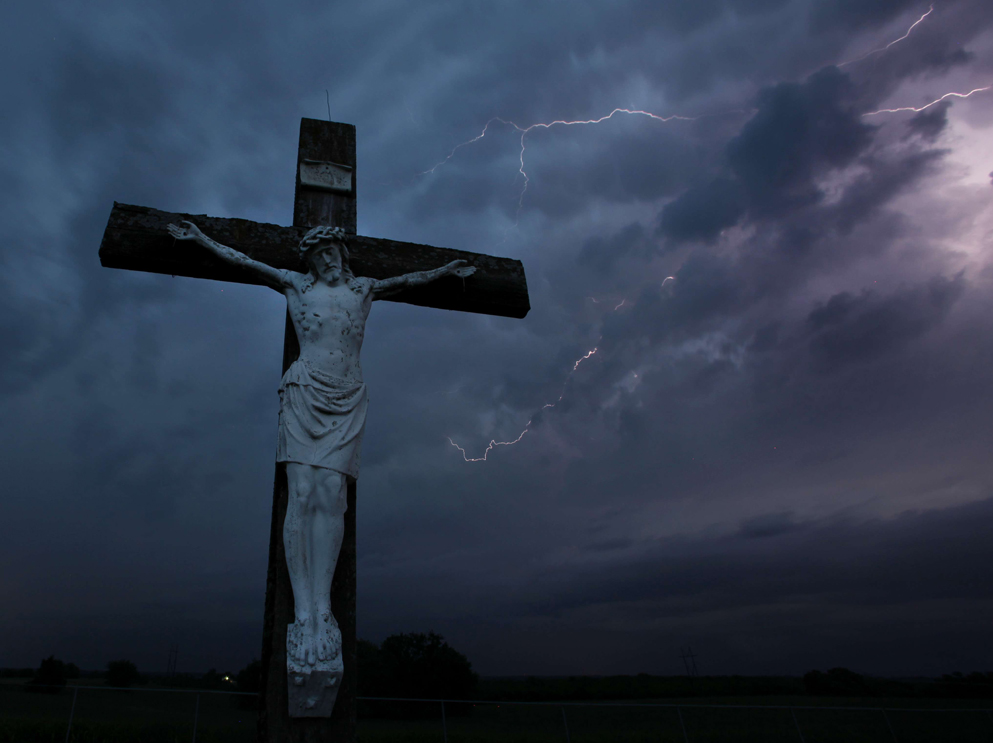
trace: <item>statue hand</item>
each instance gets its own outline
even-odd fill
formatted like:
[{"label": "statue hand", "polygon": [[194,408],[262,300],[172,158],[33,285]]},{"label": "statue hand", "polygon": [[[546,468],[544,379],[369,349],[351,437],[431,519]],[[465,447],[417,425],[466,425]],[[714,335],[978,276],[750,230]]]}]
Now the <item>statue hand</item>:
[{"label": "statue hand", "polygon": [[463,260],[451,261],[445,268],[449,274],[462,278],[468,277],[475,273],[477,269],[473,266],[469,266],[467,261]]},{"label": "statue hand", "polygon": [[167,227],[168,233],[178,240],[198,240],[206,238],[196,225],[188,221],[181,222],[182,227],[170,223]]}]

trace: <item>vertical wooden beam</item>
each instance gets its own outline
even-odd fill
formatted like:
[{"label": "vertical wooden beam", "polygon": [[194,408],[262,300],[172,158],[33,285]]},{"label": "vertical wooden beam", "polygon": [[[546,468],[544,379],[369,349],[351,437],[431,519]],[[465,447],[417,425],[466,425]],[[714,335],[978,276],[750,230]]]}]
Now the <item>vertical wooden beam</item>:
[{"label": "vertical wooden beam", "polygon": [[[285,559],[282,532],[287,505],[288,489],[284,462],[276,465],[270,536],[262,651],[262,693],[258,723],[258,743],[356,743],[357,649],[356,622],[356,483],[349,480],[344,537],[332,584],[332,610],[341,631],[344,674],[331,718],[289,718],[286,661],[286,629],[294,618],[292,591]],[[356,158],[356,133],[353,125],[302,118],[297,160],[293,226],[298,227],[337,226],[354,235],[357,229],[355,176]],[[333,168],[338,175],[351,169],[351,192],[314,188],[301,181],[302,168],[321,169],[313,163],[330,163],[344,168]],[[300,346],[287,311],[284,339],[283,372],[298,358]]]},{"label": "vertical wooden beam", "polygon": [[[357,233],[356,190],[356,131],[353,125],[304,118],[301,122],[295,193],[293,226],[310,228],[319,225],[328,225],[342,228],[352,235]],[[351,170],[351,192],[347,193],[310,188],[301,183],[301,164],[308,161],[338,164]]]}]

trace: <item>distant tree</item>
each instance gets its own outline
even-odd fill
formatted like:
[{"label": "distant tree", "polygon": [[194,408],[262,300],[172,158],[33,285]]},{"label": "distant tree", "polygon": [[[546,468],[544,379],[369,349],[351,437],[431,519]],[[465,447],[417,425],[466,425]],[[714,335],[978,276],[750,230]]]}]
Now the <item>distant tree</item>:
[{"label": "distant tree", "polygon": [[386,696],[385,691],[389,686],[382,660],[379,646],[371,642],[359,639],[357,645],[358,691],[358,696]]},{"label": "distant tree", "polygon": [[224,675],[217,672],[216,668],[211,668],[200,678],[200,688],[218,690],[226,687],[225,686]]},{"label": "distant tree", "polygon": [[66,679],[78,679],[80,676],[80,669],[73,663],[68,663],[65,667]]},{"label": "distant tree", "polygon": [[951,674],[944,674],[940,679],[938,688],[943,696],[966,698],[993,698],[993,673],[972,672],[966,675],[961,672],[955,672]]},{"label": "distant tree", "polygon": [[107,663],[106,684],[112,687],[129,687],[136,684],[143,683],[144,680],[139,673],[134,663],[127,660],[118,660]]},{"label": "distant tree", "polygon": [[[358,644],[359,695],[367,696],[449,699],[471,699],[479,680],[467,658],[447,644],[441,636],[433,632],[391,635],[379,646],[361,639]],[[383,704],[368,706],[377,715],[406,717],[427,714],[432,716],[437,713],[421,703],[413,707],[409,703]],[[452,706],[448,712],[455,714],[466,711]]]},{"label": "distant tree", "polygon": [[236,684],[237,690],[241,692],[258,693],[261,689],[261,661],[257,659],[253,659],[247,666],[239,671],[236,676]]},{"label": "distant tree", "polygon": [[0,678],[33,678],[36,671],[32,668],[0,668]]},{"label": "distant tree", "polygon": [[28,685],[38,691],[56,693],[66,686],[67,673],[65,664],[53,656],[42,660],[38,669]]},{"label": "distant tree", "polygon": [[[384,640],[378,649],[370,643],[363,642],[360,651],[372,667],[367,677],[369,695],[432,698],[469,699],[478,684],[478,676],[472,670],[471,664],[467,658],[447,644],[440,635],[430,632],[392,635]],[[366,671],[360,671],[360,685],[365,687],[362,677]]]},{"label": "distant tree", "polygon": [[832,668],[825,673],[815,670],[809,672],[803,676],[804,687],[807,694],[825,696],[868,696],[874,691],[866,681],[864,677],[846,668]]},{"label": "distant tree", "polygon": [[[261,690],[262,664],[260,660],[254,658],[247,666],[238,672],[235,679],[237,691],[245,693],[259,694]],[[238,706],[243,709],[258,709],[259,697],[238,696]]]}]

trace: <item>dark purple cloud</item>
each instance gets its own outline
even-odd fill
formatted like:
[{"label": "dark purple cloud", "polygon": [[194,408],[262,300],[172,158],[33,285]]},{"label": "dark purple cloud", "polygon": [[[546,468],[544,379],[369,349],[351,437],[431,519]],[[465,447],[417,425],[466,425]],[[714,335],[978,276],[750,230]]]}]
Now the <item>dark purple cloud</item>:
[{"label": "dark purple cloud", "polygon": [[[978,0],[942,2],[906,39],[880,53],[928,9],[912,2],[716,1],[692,3],[425,5],[252,7],[179,3],[159,11],[116,4],[81,13],[67,6],[25,5],[0,30],[5,99],[0,266],[0,458],[7,486],[0,510],[0,593],[17,610],[0,616],[0,666],[27,666],[52,653],[88,668],[129,656],[144,670],[162,670],[170,644],[180,644],[180,670],[237,669],[259,653],[284,301],[267,289],[113,271],[98,266],[99,240],[113,201],[288,224],[299,119],[326,116],[358,125],[359,232],[517,257],[525,262],[533,310],[524,322],[383,303],[370,318],[363,363],[372,398],[359,499],[359,634],[375,640],[397,631],[439,630],[485,674],[680,672],[679,648],[692,640],[704,673],[791,673],[840,665],[886,675],[985,669],[989,503],[990,220],[986,137],[992,98],[979,94],[908,113],[866,116],[879,109],[918,105],[993,81],[993,18]],[[598,119],[619,106],[688,120],[618,114],[603,123],[529,129],[521,174],[520,129],[493,121],[483,138],[466,146],[495,115],[525,128],[542,121]],[[520,444],[494,450],[486,463],[465,463],[448,436],[478,457],[491,439],[514,440],[532,421]]]}]

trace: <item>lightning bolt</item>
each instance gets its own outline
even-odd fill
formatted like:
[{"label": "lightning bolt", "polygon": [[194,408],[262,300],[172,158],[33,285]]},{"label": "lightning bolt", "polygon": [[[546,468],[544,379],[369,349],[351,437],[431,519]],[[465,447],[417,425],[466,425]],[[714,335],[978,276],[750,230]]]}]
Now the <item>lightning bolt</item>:
[{"label": "lightning bolt", "polygon": [[[523,179],[523,184],[518,201],[517,216],[519,216],[530,181],[525,165],[526,135],[537,129],[550,129],[557,126],[573,126],[598,124],[611,119],[618,114],[644,116],[663,123],[674,121],[694,121],[702,117],[689,117],[676,114],[665,116],[643,110],[617,107],[607,114],[598,118],[579,120],[560,119],[523,126],[502,117],[494,117],[488,120],[479,134],[455,146],[449,154],[430,168],[417,174],[421,176],[431,174],[454,158],[460,150],[483,139],[495,122],[510,127],[520,133],[519,172]],[[488,454],[498,447],[518,444],[531,429],[535,415],[550,408],[554,408],[565,396],[570,379],[584,361],[588,360],[599,351],[597,345],[575,361],[564,382],[561,393],[555,401],[543,405],[527,422],[520,434],[514,440],[498,441],[492,438],[480,457],[470,457],[465,449],[448,436],[449,443],[461,453],[465,462],[475,462],[488,461]],[[976,93],[991,90],[992,85],[974,89],[966,93],[950,92],[920,107],[903,107],[891,109],[882,109],[862,114],[862,117],[906,111],[920,112],[950,97],[968,98]],[[913,30],[932,14],[934,7],[932,3],[927,11],[911,24],[903,35],[882,47],[870,51],[857,58],[840,63],[838,68],[857,63],[871,56],[884,52],[909,37]],[[627,303],[625,298],[612,308],[616,312]],[[668,275],[662,282],[661,286],[676,278]],[[599,299],[589,297],[594,303],[599,304]]]},{"label": "lightning bolt", "polygon": [[611,112],[598,118],[579,120],[567,120],[561,119],[548,122],[539,122],[525,127],[502,117],[494,117],[487,121],[480,134],[455,146],[446,157],[427,170],[418,173],[419,176],[431,174],[454,157],[459,150],[484,138],[494,121],[509,126],[520,133],[519,172],[523,178],[524,182],[518,201],[517,215],[519,215],[530,180],[525,168],[526,135],[536,129],[550,129],[556,126],[569,126],[598,124],[608,120],[619,114],[642,116],[664,123],[675,120],[684,121],[694,121],[701,117],[689,117],[676,114],[665,116],[643,110],[623,108],[614,108]]},{"label": "lightning bolt", "polygon": [[922,22],[933,12],[934,8],[933,3],[926,12],[910,26],[904,35],[882,47],[871,51],[855,59],[844,62],[838,65],[839,68],[848,65],[857,63],[873,55],[883,52],[887,50],[896,44],[908,38],[913,29]]},{"label": "lightning bolt", "polygon": [[[452,446],[459,450],[465,462],[474,462],[487,461],[488,454],[498,446],[509,446],[519,443],[530,430],[534,419],[533,415],[516,439],[505,441],[491,440],[480,457],[469,457],[465,449],[456,443],[451,437],[447,437]],[[572,376],[583,362],[589,359],[598,352],[598,346],[596,346],[576,360],[563,385],[561,393],[554,402],[544,404],[539,410],[539,413],[547,409],[555,407],[564,397],[568,387],[568,383]],[[675,276],[667,276],[660,284],[663,288],[668,280],[675,280]],[[615,306],[613,311],[618,311],[626,302],[625,298]],[[590,297],[596,303],[596,298]],[[602,340],[602,335],[598,340]]]},{"label": "lightning bolt", "polygon": [[455,146],[446,157],[427,170],[417,173],[418,177],[433,173],[440,167],[452,159],[459,150],[484,138],[490,126],[495,121],[512,126],[515,128],[520,129],[517,125],[499,117],[492,117],[485,125],[480,134],[470,139]]},{"label": "lightning bolt", "polygon": [[569,126],[598,124],[610,119],[616,114],[620,113],[644,116],[665,123],[675,120],[686,121],[694,121],[699,117],[689,117],[678,115],[663,116],[643,110],[635,110],[623,108],[615,108],[608,114],[599,118],[583,120],[557,120],[550,122],[533,124],[525,128],[514,125],[521,133],[520,140],[520,160],[519,173],[524,177],[524,184],[519,198],[518,209],[518,215],[523,205],[523,200],[529,184],[529,177],[525,170],[524,158],[526,145],[525,140],[526,135],[531,131],[538,128],[549,129],[555,126]]},{"label": "lightning bolt", "polygon": [[[519,215],[530,180],[525,168],[526,135],[536,129],[550,129],[556,126],[570,126],[598,124],[611,119],[618,114],[623,114],[647,117],[662,123],[667,123],[674,120],[683,121],[695,121],[711,114],[692,117],[675,114],[666,116],[644,110],[617,107],[607,114],[597,118],[574,120],[559,119],[548,122],[540,122],[524,127],[510,120],[497,116],[488,120],[478,135],[456,145],[447,156],[428,169],[417,173],[417,177],[431,174],[451,160],[462,148],[475,143],[484,138],[492,125],[496,122],[510,127],[520,133],[519,173],[523,178],[523,185],[518,201],[517,215]],[[883,52],[909,37],[914,28],[925,20],[934,10],[933,3],[907,30],[904,35],[890,42],[883,47],[871,51],[855,59],[840,63],[838,67],[854,64],[872,55]],[[748,109],[734,109],[726,113],[750,113]]]},{"label": "lightning bolt", "polygon": [[[597,352],[598,348],[594,347],[591,351],[577,359],[575,363],[572,371],[575,372],[578,368],[582,361],[587,360],[593,355]],[[558,403],[562,398],[561,394],[557,401]],[[550,407],[547,403],[545,407]]]},{"label": "lightning bolt", "polygon": [[[990,91],[993,85],[973,89],[967,93],[950,92],[920,107],[902,107],[878,110],[861,114],[863,117],[876,115],[884,113],[894,113],[907,111],[920,112],[950,97],[967,98],[978,92]],[[890,42],[883,47],[871,51],[855,59],[838,64],[838,68],[861,61],[872,55],[884,52],[896,44],[908,38],[915,27],[924,21],[934,10],[933,3],[927,11],[920,16],[907,30],[904,35]]]},{"label": "lightning bolt", "polygon": [[907,111],[920,112],[950,97],[967,98],[976,93],[992,90],[993,84],[987,86],[973,89],[967,93],[949,92],[934,100],[920,107],[903,107],[888,109],[882,109],[862,114],[863,117],[876,115],[884,113],[894,113]]},{"label": "lightning bolt", "polygon": [[[491,440],[484,451],[483,456],[473,458],[468,456],[466,450],[454,442],[452,438],[448,437],[449,442],[460,451],[465,462],[472,462],[487,461],[488,455],[495,447],[514,445],[521,441],[530,430],[534,419],[533,416],[527,423],[522,431],[516,439],[509,441],[501,441]],[[538,412],[554,407],[562,400],[565,395],[569,380],[583,361],[587,360],[597,353],[598,347],[594,348],[576,360],[572,369],[567,376],[561,393],[554,402],[544,404]]]}]

